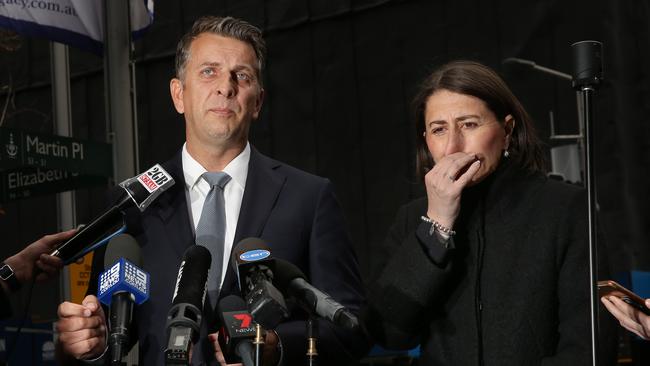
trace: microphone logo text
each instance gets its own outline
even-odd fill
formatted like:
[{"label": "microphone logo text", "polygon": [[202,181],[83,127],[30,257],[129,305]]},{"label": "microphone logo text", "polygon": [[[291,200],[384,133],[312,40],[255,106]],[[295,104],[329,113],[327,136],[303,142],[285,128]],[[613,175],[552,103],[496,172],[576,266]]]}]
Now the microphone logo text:
[{"label": "microphone logo text", "polygon": [[240,323],[239,329],[249,328],[251,324],[252,320],[252,316],[246,313],[240,313],[242,314],[237,314],[233,315],[234,318],[241,321],[241,325]]}]

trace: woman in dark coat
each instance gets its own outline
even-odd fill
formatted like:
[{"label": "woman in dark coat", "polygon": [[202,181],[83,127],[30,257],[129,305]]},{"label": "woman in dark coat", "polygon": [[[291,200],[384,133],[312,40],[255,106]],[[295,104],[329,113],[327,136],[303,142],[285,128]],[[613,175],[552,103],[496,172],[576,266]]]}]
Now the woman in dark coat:
[{"label": "woman in dark coat", "polygon": [[591,365],[587,228],[585,194],[580,188],[546,178],[541,149],[528,114],[500,77],[488,67],[475,62],[457,61],[443,66],[426,79],[415,101],[417,127],[418,169],[424,180],[427,196],[401,207],[382,250],[374,254],[374,280],[369,289],[367,327],[378,343],[388,348],[409,348],[421,343],[421,365]]}]

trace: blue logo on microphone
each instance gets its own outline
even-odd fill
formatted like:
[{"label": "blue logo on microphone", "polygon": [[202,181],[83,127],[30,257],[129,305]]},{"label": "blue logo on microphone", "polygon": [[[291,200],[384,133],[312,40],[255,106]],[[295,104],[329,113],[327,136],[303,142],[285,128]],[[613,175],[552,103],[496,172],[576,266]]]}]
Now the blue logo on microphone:
[{"label": "blue logo on microphone", "polygon": [[270,251],[261,249],[255,249],[257,250],[253,250],[242,253],[239,257],[241,260],[249,262],[261,260],[266,258],[270,256]]},{"label": "blue logo on microphone", "polygon": [[115,264],[101,274],[99,278],[98,294],[98,298],[104,305],[110,305],[112,299],[112,295],[118,292],[125,291],[131,293],[134,297],[134,301],[139,305],[148,299],[150,291],[150,278],[149,274],[145,272],[124,258],[120,258]]}]

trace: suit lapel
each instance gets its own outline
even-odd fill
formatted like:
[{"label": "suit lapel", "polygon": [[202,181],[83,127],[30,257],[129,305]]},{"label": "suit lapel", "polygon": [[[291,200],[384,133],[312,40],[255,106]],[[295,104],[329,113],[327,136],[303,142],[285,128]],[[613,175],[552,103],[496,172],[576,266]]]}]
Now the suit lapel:
[{"label": "suit lapel", "polygon": [[[260,237],[262,233],[277,199],[284,185],[286,177],[276,170],[281,164],[261,154],[251,144],[251,153],[247,178],[239,216],[238,223],[233,244],[233,249],[240,240],[249,237]],[[222,288],[222,294],[232,293],[236,285],[236,276],[231,267],[227,271]]]},{"label": "suit lapel", "polygon": [[[263,155],[251,146],[251,154],[249,164],[248,173],[234,240],[233,248],[241,239],[252,236],[257,237],[261,236],[268,218],[287,178],[276,170],[281,164]],[[175,184],[157,200],[156,204],[150,207],[150,214],[157,215],[165,226],[166,237],[180,259],[187,248],[193,244],[194,236],[189,216],[185,190],[185,183],[183,174],[181,153],[179,152],[174,158],[161,165],[174,178]],[[222,288],[221,294],[229,294],[234,292],[237,287],[235,273],[229,266]]]},{"label": "suit lapel", "polygon": [[162,165],[173,178],[176,182],[167,192],[163,193],[159,199],[154,212],[161,220],[165,229],[166,237],[180,259],[184,252],[190,245],[194,244],[194,235],[189,215],[185,191],[185,183],[183,174],[181,153],[179,152],[174,158]]}]

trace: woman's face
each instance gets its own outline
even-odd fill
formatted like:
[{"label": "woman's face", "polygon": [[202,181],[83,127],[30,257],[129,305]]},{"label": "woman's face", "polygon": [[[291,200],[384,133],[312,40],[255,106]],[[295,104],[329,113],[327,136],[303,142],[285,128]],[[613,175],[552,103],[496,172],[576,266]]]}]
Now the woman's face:
[{"label": "woman's face", "polygon": [[479,182],[494,171],[498,165],[504,150],[508,148],[511,133],[515,122],[511,115],[506,116],[505,121],[498,121],[494,114],[481,99],[472,96],[456,93],[446,90],[438,90],[427,99],[425,110],[425,130],[424,134],[428,149],[436,164],[447,155],[460,152],[475,155],[481,162],[481,166],[472,179],[472,184]]}]

